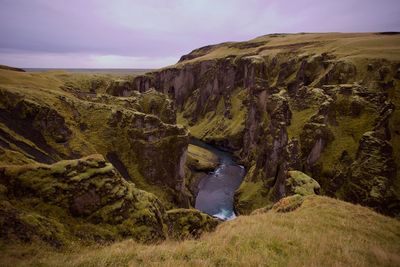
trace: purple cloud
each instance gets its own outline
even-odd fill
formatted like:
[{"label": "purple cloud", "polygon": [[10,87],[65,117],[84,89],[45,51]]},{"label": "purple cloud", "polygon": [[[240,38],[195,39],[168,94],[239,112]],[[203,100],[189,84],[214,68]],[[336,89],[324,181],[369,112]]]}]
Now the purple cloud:
[{"label": "purple cloud", "polygon": [[[62,67],[66,66],[79,67],[104,67],[108,64],[112,67],[160,67],[166,64],[172,64],[182,55],[197,47],[218,42],[244,40],[275,32],[316,32],[339,31],[345,32],[374,31],[400,31],[400,2],[396,0],[358,0],[336,1],[310,0],[273,0],[269,1],[253,0],[242,1],[234,0],[211,1],[179,0],[164,1],[148,0],[116,0],[112,1],[100,0],[95,1],[65,0],[0,0],[0,64],[8,64],[23,67]],[[37,60],[41,57],[47,59],[43,61]]]}]

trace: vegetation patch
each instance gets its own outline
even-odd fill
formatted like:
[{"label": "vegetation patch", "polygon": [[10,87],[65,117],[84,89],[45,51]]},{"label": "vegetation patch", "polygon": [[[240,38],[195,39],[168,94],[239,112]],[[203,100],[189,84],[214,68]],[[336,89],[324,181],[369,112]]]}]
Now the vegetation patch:
[{"label": "vegetation patch", "polygon": [[189,144],[188,148],[187,161],[187,165],[194,170],[199,171],[211,171],[215,169],[218,165],[219,164],[219,160],[217,156],[215,154],[208,150],[201,147],[195,145]]}]

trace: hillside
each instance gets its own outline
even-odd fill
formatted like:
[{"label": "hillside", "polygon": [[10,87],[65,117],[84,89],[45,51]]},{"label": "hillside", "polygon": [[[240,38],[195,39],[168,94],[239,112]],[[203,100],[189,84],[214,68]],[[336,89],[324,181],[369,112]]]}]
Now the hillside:
[{"label": "hillside", "polygon": [[301,206],[294,211],[285,213],[277,211],[286,205],[280,202],[274,210],[249,216],[242,216],[232,221],[223,223],[212,233],[204,235],[200,239],[177,242],[168,241],[158,245],[142,245],[130,240],[103,247],[75,248],[67,252],[48,251],[42,247],[33,246],[27,247],[16,246],[5,248],[2,252],[7,257],[1,257],[0,262],[1,266],[29,265],[52,266],[189,266],[350,266],[398,266],[400,262],[400,221],[380,215],[366,208],[324,197],[311,196],[305,198]]}]

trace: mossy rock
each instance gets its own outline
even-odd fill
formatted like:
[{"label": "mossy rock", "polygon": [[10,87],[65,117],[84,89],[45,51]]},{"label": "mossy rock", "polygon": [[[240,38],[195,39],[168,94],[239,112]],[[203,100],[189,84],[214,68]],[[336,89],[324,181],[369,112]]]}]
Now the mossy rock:
[{"label": "mossy rock", "polygon": [[396,175],[396,164],[393,157],[393,149],[390,143],[382,138],[382,134],[378,131],[369,131],[362,136],[357,153],[357,158],[350,167],[347,175],[351,178],[346,181],[340,191],[346,200],[371,206],[380,211],[386,213],[395,212],[399,212],[399,205],[392,204],[397,201],[393,191],[393,185]]},{"label": "mossy rock", "polygon": [[[61,213],[56,212],[52,215],[61,222],[65,218],[71,220],[77,219],[90,224],[102,224],[116,232],[115,237],[130,237],[143,242],[166,239],[166,227],[163,220],[165,210],[160,201],[152,194],[138,189],[131,183],[123,179],[110,163],[106,162],[102,155],[94,155],[76,160],[61,161],[52,165],[38,164],[33,164],[18,166],[6,166],[0,167],[0,183],[7,188],[7,197],[11,200],[17,199],[28,203],[28,210],[37,210],[38,214],[37,221],[48,211],[39,208],[45,204],[53,210],[60,209]],[[30,204],[28,200],[37,199]],[[113,234],[109,234],[110,238],[114,238]],[[31,215],[25,218],[33,218]],[[93,232],[93,236],[99,235]]]},{"label": "mossy rock", "polygon": [[294,171],[289,171],[287,172],[286,185],[286,194],[288,195],[292,195],[297,194],[303,196],[311,195],[315,194],[319,194],[320,190],[320,186],[317,181],[316,181],[312,178],[304,173],[300,171]]},{"label": "mossy rock", "polygon": [[[135,183],[137,187],[155,194],[170,206],[180,206],[179,197],[185,190],[183,181],[184,177],[185,153],[188,142],[188,131],[182,127],[175,125],[176,120],[174,103],[165,95],[154,90],[143,93],[131,90],[129,96],[117,97],[105,93],[105,86],[111,82],[126,84],[116,77],[70,75],[65,73],[43,73],[35,75],[7,71],[7,76],[0,70],[0,79],[7,78],[3,81],[8,85],[0,87],[0,110],[2,114],[0,125],[1,146],[0,153],[1,162],[12,164],[23,164],[37,162],[48,164],[67,159],[74,159],[98,153],[104,156],[113,155],[110,160],[125,179]],[[129,82],[128,78],[122,80]]]},{"label": "mossy rock", "polygon": [[68,234],[63,224],[52,218],[30,211],[25,211],[15,207],[9,201],[0,201],[0,235],[2,240],[6,242],[13,242],[18,241],[27,242],[42,241],[55,247],[59,247],[63,246],[68,238]]},{"label": "mossy rock", "polygon": [[190,168],[196,171],[212,171],[218,166],[219,162],[218,158],[215,154],[208,150],[198,146],[190,144],[188,147],[187,164]]},{"label": "mossy rock", "polygon": [[178,240],[190,238],[198,238],[202,233],[207,232],[213,231],[221,221],[209,215],[194,209],[174,209],[166,212],[166,219],[168,226],[168,230],[169,236],[173,238]]},{"label": "mossy rock", "polygon": [[127,80],[121,79],[117,79],[110,81],[106,89],[106,92],[114,96],[125,96],[123,97],[129,96],[131,95],[133,90],[133,86],[131,82]]}]

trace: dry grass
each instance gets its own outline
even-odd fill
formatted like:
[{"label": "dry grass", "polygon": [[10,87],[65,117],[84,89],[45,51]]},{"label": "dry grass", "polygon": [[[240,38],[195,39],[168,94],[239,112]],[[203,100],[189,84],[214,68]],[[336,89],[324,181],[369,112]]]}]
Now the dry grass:
[{"label": "dry grass", "polygon": [[[248,44],[255,43],[265,42],[265,44],[257,47],[250,47],[243,49],[235,48],[228,44],[216,46],[215,49],[204,55],[184,62],[195,62],[199,61],[225,57],[229,55],[245,55],[257,53],[262,56],[274,55],[280,52],[289,51],[294,49],[298,49],[302,52],[311,54],[330,53],[336,55],[341,58],[346,58],[350,60],[360,58],[382,58],[390,60],[400,60],[400,35],[385,35],[374,33],[308,33],[306,34],[286,34],[274,36],[268,35],[263,36],[247,41]],[[176,65],[177,67],[184,65],[181,63]],[[298,44],[298,46],[293,46],[293,44]]]},{"label": "dry grass", "polygon": [[130,240],[103,247],[76,247],[66,252],[47,251],[43,248],[18,246],[1,248],[3,256],[0,261],[0,265],[5,266],[27,265],[46,266],[204,266],[400,266],[400,221],[380,215],[367,208],[324,197],[311,196],[306,198],[302,206],[293,212],[285,213],[277,213],[272,211],[262,214],[247,216],[242,216],[235,220],[226,222],[219,226],[215,232],[205,235],[198,240],[189,240],[181,242],[168,241],[158,245],[142,245]]}]

